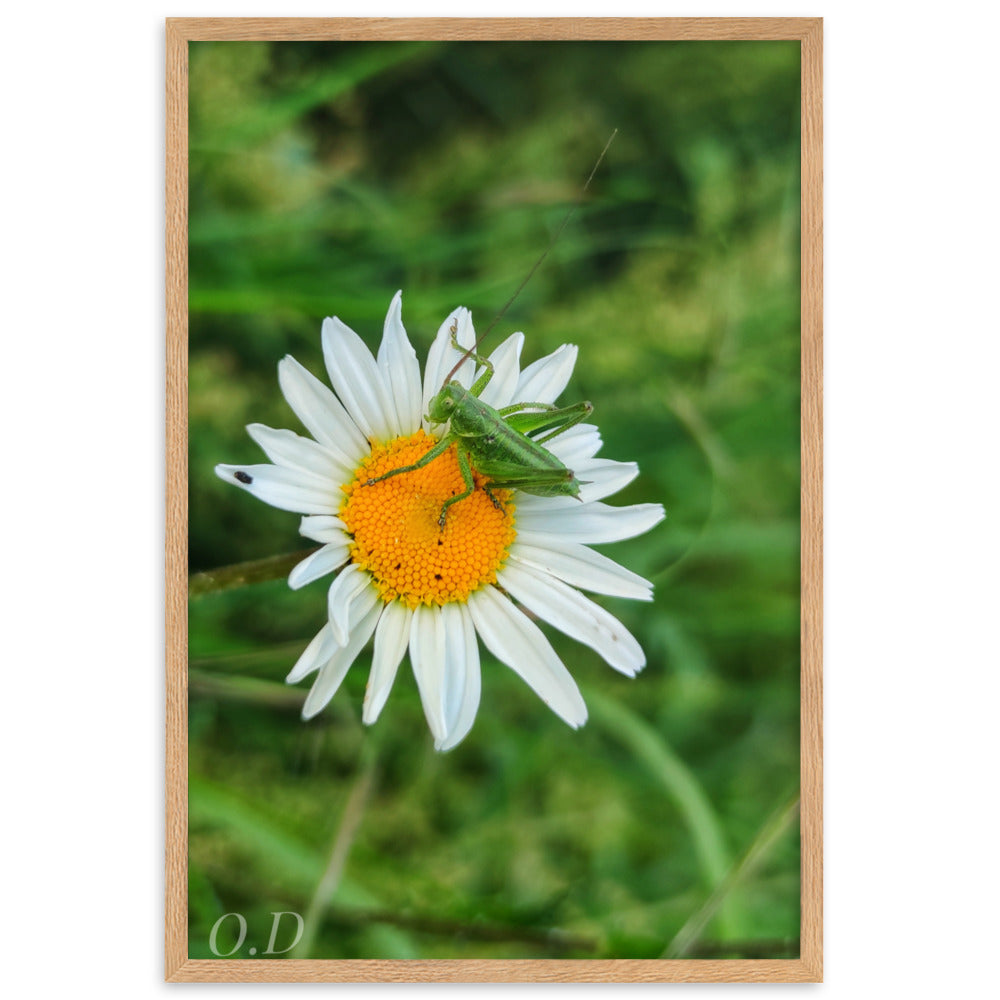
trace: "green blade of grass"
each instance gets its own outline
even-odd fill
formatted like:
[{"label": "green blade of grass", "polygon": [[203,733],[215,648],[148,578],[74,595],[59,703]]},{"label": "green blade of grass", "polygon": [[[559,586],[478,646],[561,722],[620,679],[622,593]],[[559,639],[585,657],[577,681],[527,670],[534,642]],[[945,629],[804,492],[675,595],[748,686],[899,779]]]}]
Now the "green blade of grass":
[{"label": "green blade of grass", "polygon": [[784,803],[769,817],[745,853],[729,870],[700,909],[693,914],[675,936],[663,954],[663,959],[677,959],[689,954],[707,925],[717,911],[724,906],[734,890],[761,865],[792,825],[799,812],[799,797],[797,793],[792,800]]},{"label": "green blade of grass", "polygon": [[[662,735],[629,708],[587,688],[584,693],[593,720],[609,735],[625,744],[669,795],[680,813],[689,831],[705,885],[713,889],[721,883],[730,867],[730,861],[720,821],[707,795],[693,773],[670,746]],[[719,911],[720,923],[726,935],[736,934],[740,921],[736,906],[728,899]]]},{"label": "green blade of grass", "polygon": [[[303,900],[308,899],[324,875],[324,860],[316,849],[284,829],[238,796],[213,782],[191,775],[189,779],[188,796],[190,817],[193,822],[207,822],[225,827],[231,840],[263,863],[277,881],[284,879],[290,889],[300,894]],[[407,932],[391,927],[377,928],[384,957],[413,958],[418,952]],[[339,881],[338,900],[344,904],[369,907],[378,906],[383,902],[354,880],[344,878]]]}]

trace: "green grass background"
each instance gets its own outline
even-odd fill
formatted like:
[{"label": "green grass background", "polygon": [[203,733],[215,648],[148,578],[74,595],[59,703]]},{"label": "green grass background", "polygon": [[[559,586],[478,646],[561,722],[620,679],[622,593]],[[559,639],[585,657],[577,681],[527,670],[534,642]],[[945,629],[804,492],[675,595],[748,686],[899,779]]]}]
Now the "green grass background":
[{"label": "green grass background", "polygon": [[[369,654],[363,654],[329,708],[308,724],[297,714],[308,685],[285,687],[282,678],[325,618],[325,583],[292,594],[283,579],[199,597],[190,604],[190,955],[210,958],[209,932],[226,912],[245,916],[248,936],[233,958],[264,950],[276,910],[310,914],[300,958],[524,958],[785,957],[799,954],[799,847],[789,805],[797,794],[799,754],[799,51],[782,42],[474,43],[223,43],[190,45],[190,564],[193,572],[301,549],[297,516],[269,508],[215,478],[214,464],[263,461],[243,429],[249,421],[300,429],[276,386],[276,363],[287,352],[321,376],[320,323],[335,313],[376,348],[390,297],[402,287],[404,323],[421,358],[445,314],[465,304],[481,328],[494,316],[548,244],[613,128],[619,132],[580,207],[545,262],[492,335],[526,332],[525,364],[569,341],[581,350],[566,400],[591,399],[609,458],[638,461],[642,474],[614,503],[663,502],[669,518],[646,536],[602,549],[656,584],[653,605],[600,598],[641,640],[649,665],[634,681],[616,674],[588,649],[546,630],[587,697],[592,719],[577,733],[558,720],[513,673],[484,654],[483,703],[470,737],[448,755],[435,754],[411,673],[404,665],[382,717],[371,730],[359,722]],[[320,884],[337,838],[349,851],[333,893]],[[234,947],[235,917],[218,931],[218,951]]]}]

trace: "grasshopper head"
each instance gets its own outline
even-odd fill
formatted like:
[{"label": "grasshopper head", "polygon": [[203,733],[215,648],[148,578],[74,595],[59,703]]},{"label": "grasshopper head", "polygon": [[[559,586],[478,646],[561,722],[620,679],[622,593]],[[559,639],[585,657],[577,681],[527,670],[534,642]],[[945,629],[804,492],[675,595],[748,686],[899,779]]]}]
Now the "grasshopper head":
[{"label": "grasshopper head", "polygon": [[442,388],[429,402],[427,419],[431,422],[440,424],[449,421],[457,405],[468,391],[459,383],[455,381],[449,381]]}]

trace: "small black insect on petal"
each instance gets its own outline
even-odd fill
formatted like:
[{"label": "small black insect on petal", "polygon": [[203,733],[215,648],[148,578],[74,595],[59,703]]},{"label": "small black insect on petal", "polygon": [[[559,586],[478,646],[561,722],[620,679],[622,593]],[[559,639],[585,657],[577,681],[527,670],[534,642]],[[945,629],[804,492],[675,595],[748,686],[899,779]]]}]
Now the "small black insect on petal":
[{"label": "small black insect on petal", "polygon": [[234,473],[235,478],[240,482],[248,485],[253,482],[253,478],[247,473],[241,470]]}]

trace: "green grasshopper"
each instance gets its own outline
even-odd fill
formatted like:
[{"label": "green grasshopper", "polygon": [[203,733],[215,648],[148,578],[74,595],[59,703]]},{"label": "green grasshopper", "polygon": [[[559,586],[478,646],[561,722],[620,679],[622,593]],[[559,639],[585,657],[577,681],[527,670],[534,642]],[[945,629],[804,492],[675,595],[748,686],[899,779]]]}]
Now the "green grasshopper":
[{"label": "green grasshopper", "polygon": [[[476,350],[540,266],[579,205],[617,132],[616,128],[600,154],[574,206],[567,213],[548,246],[490,325],[471,348],[465,349],[457,342],[457,319],[451,328],[451,345],[463,355],[446,377],[440,391],[429,401],[427,421],[438,424],[450,423],[447,433],[419,461],[365,481],[366,486],[425,467],[445,452],[452,444],[457,444],[457,458],[465,490],[445,501],[438,519],[439,528],[443,529],[449,507],[469,497],[475,489],[472,467],[487,480],[483,488],[496,508],[503,507],[494,489],[515,489],[537,496],[569,496],[579,499],[581,480],[542,444],[587,418],[594,411],[590,401],[560,408],[553,405],[534,402],[516,403],[498,410],[484,403],[479,397],[494,375],[494,365]],[[468,390],[452,377],[470,357],[485,370]]]},{"label": "green grasshopper", "polygon": [[[366,481],[367,486],[424,467],[444,453],[453,443],[457,444],[456,455],[465,490],[445,501],[438,519],[439,527],[443,529],[449,507],[467,498],[474,490],[473,468],[488,480],[483,488],[496,508],[501,509],[502,504],[493,491],[497,489],[517,489],[536,496],[569,496],[579,498],[581,480],[542,444],[588,417],[593,411],[592,403],[586,401],[560,408],[550,404],[521,402],[496,410],[478,398],[493,377],[494,367],[488,359],[477,353],[475,345],[466,351],[457,343],[457,320],[451,329],[451,344],[464,354],[446,378],[441,390],[429,401],[427,421],[438,424],[450,422],[449,431],[416,463],[398,468]],[[486,370],[468,390],[452,377],[461,365],[471,357]],[[528,435],[548,431],[541,438]]]}]

